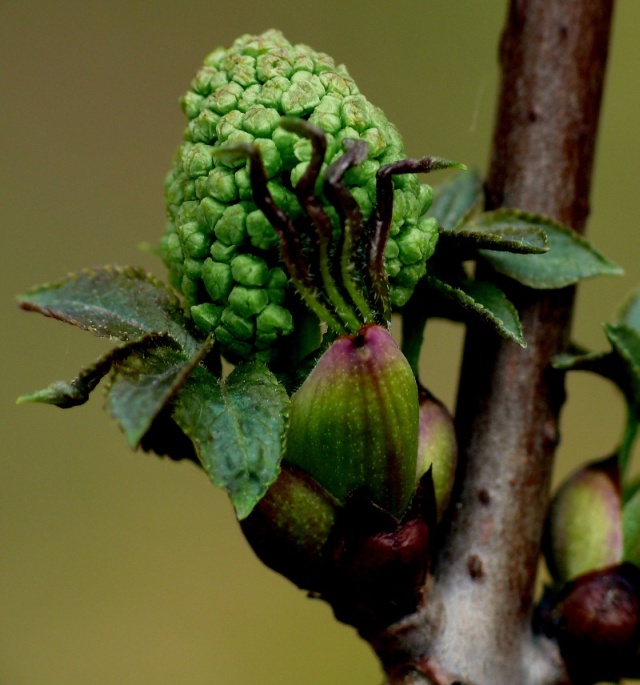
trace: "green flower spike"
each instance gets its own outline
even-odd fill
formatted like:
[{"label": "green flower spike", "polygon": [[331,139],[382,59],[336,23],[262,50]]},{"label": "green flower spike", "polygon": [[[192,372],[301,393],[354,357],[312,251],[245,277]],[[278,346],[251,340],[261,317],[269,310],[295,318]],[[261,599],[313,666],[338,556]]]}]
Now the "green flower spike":
[{"label": "green flower spike", "polygon": [[[383,112],[362,96],[352,78],[328,56],[303,45],[292,45],[276,30],[258,36],[244,35],[228,49],[218,49],[208,56],[181,102],[189,122],[166,183],[167,227],[160,248],[173,286],[184,296],[184,303],[195,323],[206,333],[213,332],[223,352],[232,362],[247,359],[270,361],[278,340],[300,326],[289,280],[282,271],[281,242],[269,219],[255,201],[245,159],[216,154],[221,148],[249,144],[259,152],[270,192],[278,206],[295,221],[302,216],[321,234],[320,251],[328,248],[327,237],[340,228],[340,211],[360,212],[367,221],[380,201],[381,169],[387,168],[386,207],[394,207],[384,234],[385,250],[376,250],[376,274],[384,269],[388,284],[390,306],[402,306],[425,271],[425,262],[434,251],[438,233],[436,220],[424,216],[433,198],[430,186],[419,184],[415,175],[405,168],[402,178],[392,179],[389,164],[404,162],[402,139]],[[341,180],[342,196],[333,198],[302,179],[318,178],[317,172],[307,173],[310,164],[329,165],[341,159],[345,140],[358,141],[356,161],[348,165]],[[335,302],[341,324],[352,329],[355,323],[342,317],[349,307],[340,304],[340,299],[367,310],[352,280],[333,272],[320,274],[325,288]],[[298,118],[324,131],[324,152],[320,159],[309,136],[300,135],[299,123],[280,125],[282,116]],[[320,257],[308,264],[311,276],[303,283],[305,292],[325,261]],[[348,268],[349,244],[343,252],[346,262],[335,270]],[[372,283],[379,296],[387,286],[380,282]],[[358,237],[345,235],[345,241],[357,244]],[[342,281],[332,290],[331,279]]]},{"label": "green flower spike", "polygon": [[366,142],[344,140],[345,154],[324,169],[322,188],[343,228],[338,234],[330,217],[315,193],[327,147],[324,131],[306,121],[285,119],[282,126],[312,141],[311,158],[293,191],[305,215],[294,220],[278,206],[271,192],[259,147],[240,143],[221,152],[230,161],[248,155],[254,200],[274,228],[281,241],[281,256],[293,283],[310,309],[340,337],[325,351],[304,383],[292,397],[284,460],[304,470],[343,505],[354,492],[364,492],[373,502],[400,520],[415,492],[417,479],[418,421],[418,395],[416,382],[410,366],[388,332],[391,304],[384,257],[393,214],[392,175],[428,171],[450,165],[445,161],[429,157],[418,160],[404,160],[380,168],[377,173],[377,205],[366,222],[357,201],[342,181],[348,172],[367,158]]}]

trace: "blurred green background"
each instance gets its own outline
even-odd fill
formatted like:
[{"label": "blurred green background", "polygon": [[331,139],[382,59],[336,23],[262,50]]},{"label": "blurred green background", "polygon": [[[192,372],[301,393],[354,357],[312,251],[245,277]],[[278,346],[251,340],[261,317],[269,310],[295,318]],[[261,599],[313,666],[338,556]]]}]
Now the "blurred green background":
[{"label": "blurred green background", "polygon": [[[408,155],[438,154],[485,169],[490,146],[498,72],[496,55],[506,3],[463,0],[310,0],[163,1],[3,0],[0,4],[0,223],[2,234],[2,419],[0,497],[0,685],[192,685],[373,684],[382,680],[373,654],[351,629],[336,623],[326,605],[310,599],[255,560],[240,534],[227,501],[194,466],[131,453],[97,397],[90,404],[67,412],[44,406],[14,406],[15,396],[70,377],[108,347],[104,342],[56,322],[19,312],[13,296],[33,285],[89,265],[137,263],[163,277],[163,266],[136,248],[143,240],[154,244],[163,232],[162,180],[185,123],[176,101],[206,53],[244,33],[279,27],[292,42],[305,42],[345,63],[367,97],[383,108],[404,134]],[[594,181],[591,240],[628,271],[626,277],[586,283],[579,292],[575,338],[592,347],[605,346],[599,323],[608,319],[624,294],[640,280],[637,210],[640,161],[638,42],[640,3],[622,0],[617,11]],[[622,424],[622,405],[614,390],[602,381],[579,375],[571,379],[556,480],[581,460],[605,455],[615,443]],[[452,406],[462,330],[437,322],[428,333],[423,380]]]}]

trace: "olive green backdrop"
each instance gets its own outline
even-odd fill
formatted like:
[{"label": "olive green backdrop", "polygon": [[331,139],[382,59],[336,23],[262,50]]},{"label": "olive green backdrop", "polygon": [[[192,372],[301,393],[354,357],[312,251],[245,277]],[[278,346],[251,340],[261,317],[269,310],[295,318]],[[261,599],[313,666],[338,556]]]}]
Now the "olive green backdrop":
[{"label": "olive green backdrop", "polygon": [[[137,249],[140,242],[155,243],[163,232],[162,181],[185,122],[176,102],[206,53],[240,34],[278,27],[294,42],[304,42],[344,62],[368,98],[383,108],[404,134],[408,155],[439,154],[485,169],[489,151],[497,81],[497,44],[506,4],[501,1],[443,0],[267,0],[130,2],[3,0],[0,4],[0,197],[2,338],[0,492],[0,685],[285,685],[289,683],[371,685],[381,679],[374,657],[351,629],[336,623],[326,605],[312,600],[256,561],[239,533],[228,502],[195,467],[130,452],[114,424],[102,410],[99,393],[90,404],[67,412],[44,406],[14,406],[17,395],[72,376],[106,348],[106,344],[72,328],[16,309],[16,293],[81,267],[109,263],[137,263],[163,275],[163,265]],[[627,277],[586,283],[579,293],[575,336],[586,345],[604,346],[599,326],[639,278],[640,233],[636,211],[640,182],[640,61],[637,38],[640,2],[621,0],[617,14],[594,184],[590,239],[627,270]],[[579,376],[571,380],[557,478],[582,459],[603,456],[614,444],[623,418],[617,393],[602,381]],[[438,322],[428,332],[424,381],[452,406],[461,341],[461,330]]]}]

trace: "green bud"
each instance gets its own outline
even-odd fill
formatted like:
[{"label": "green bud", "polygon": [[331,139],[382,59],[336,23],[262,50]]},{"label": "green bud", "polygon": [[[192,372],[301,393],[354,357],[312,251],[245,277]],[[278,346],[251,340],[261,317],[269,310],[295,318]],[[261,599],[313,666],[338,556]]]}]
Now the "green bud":
[{"label": "green bud", "polygon": [[238,110],[235,110],[220,117],[217,127],[217,134],[219,142],[225,142],[231,134],[237,131],[241,128],[243,119],[243,113]]},{"label": "green bud", "polygon": [[219,306],[209,303],[193,306],[192,306],[190,310],[193,321],[203,330],[206,332],[211,332],[219,324],[223,308]]},{"label": "green bud", "polygon": [[258,315],[266,307],[269,301],[269,297],[266,290],[257,288],[250,288],[242,286],[235,286],[229,295],[229,303],[235,312],[242,317],[247,318]]},{"label": "green bud", "polygon": [[417,470],[418,481],[431,467],[436,499],[437,516],[439,521],[447,508],[454,483],[458,453],[456,437],[452,418],[445,406],[425,390],[421,390],[419,394],[420,399],[419,410],[419,436]]},{"label": "green bud", "polygon": [[425,234],[417,228],[412,228],[397,239],[397,243],[399,250],[399,257],[403,264],[408,265],[414,264],[422,261],[426,261],[427,242]]},{"label": "green bud", "polygon": [[194,119],[189,123],[188,132],[192,140],[197,143],[205,143],[208,145],[217,137],[217,126],[220,119],[220,116],[208,110],[204,110]]},{"label": "green bud", "polygon": [[202,274],[202,279],[209,295],[214,302],[224,302],[227,298],[231,291],[233,282],[230,265],[216,262],[212,259],[206,259],[203,265]]},{"label": "green bud", "polygon": [[222,314],[221,321],[233,337],[241,341],[245,341],[249,340],[254,336],[255,330],[255,322],[237,313],[232,306],[225,308]]},{"label": "green bud", "polygon": [[224,213],[225,205],[208,196],[200,202],[197,214],[199,224],[207,227],[210,232],[213,232],[216,224],[223,214]]},{"label": "green bud", "polygon": [[238,245],[225,245],[222,241],[218,240],[213,243],[210,252],[211,256],[215,261],[229,264],[233,258],[238,254]]},{"label": "green bud", "polygon": [[185,259],[184,264],[184,273],[190,280],[195,280],[201,277],[203,265],[203,261],[199,259]]},{"label": "green bud", "polygon": [[244,241],[246,234],[246,211],[242,205],[238,204],[227,207],[222,216],[218,221],[214,229],[215,234],[217,238],[227,245],[241,245]]},{"label": "green bud", "polygon": [[261,286],[265,284],[269,276],[269,269],[265,261],[258,257],[247,254],[242,254],[235,257],[231,262],[232,274],[235,281],[245,286]]},{"label": "green bud", "polygon": [[181,98],[180,103],[184,113],[190,119],[196,118],[200,112],[201,104],[204,98],[200,94],[193,92],[188,92]]},{"label": "green bud", "polygon": [[275,333],[280,333],[283,335],[287,335],[293,331],[293,319],[291,313],[286,309],[276,304],[269,303],[256,318],[257,328],[258,332],[262,334]]},{"label": "green bud", "polygon": [[281,170],[281,159],[276,145],[272,140],[264,138],[255,139],[255,146],[259,149],[264,167],[268,177],[273,177]]},{"label": "green bud", "polygon": [[233,202],[238,199],[238,191],[235,180],[234,173],[230,170],[221,167],[217,167],[210,172],[208,176],[207,188],[208,192],[211,197],[224,203]]},{"label": "green bud", "polygon": [[190,150],[188,155],[184,162],[184,169],[187,176],[194,178],[205,175],[209,172],[213,165],[213,161],[211,153],[211,147],[202,143],[196,143]]},{"label": "green bud", "polygon": [[227,354],[232,362],[247,358],[252,349],[252,345],[247,342],[240,340],[222,323],[215,328],[215,336],[217,341],[224,346]]},{"label": "green bud", "polygon": [[279,239],[275,231],[264,215],[261,210],[255,210],[248,215],[246,221],[247,234],[248,234],[251,244],[258,249],[265,250],[275,249],[279,247]]},{"label": "green bud", "polygon": [[551,502],[548,510],[543,547],[547,564],[552,575],[556,580],[564,582],[585,573],[616,564],[622,560],[623,548],[622,525],[622,506],[617,459],[613,457],[592,463],[581,468],[570,476],[560,488]]},{"label": "green bud", "polygon": [[339,501],[344,503],[353,492],[361,492],[398,519],[402,517],[416,489],[416,467],[418,440],[418,394],[415,380],[408,363],[387,331],[377,326],[367,326],[355,335],[341,337],[324,353],[304,383],[292,398],[284,459],[308,472]]},{"label": "green bud", "polygon": [[242,122],[243,129],[257,138],[270,138],[279,123],[281,116],[277,110],[273,108],[266,108],[260,105],[257,105],[250,108],[244,115]]},{"label": "green bud", "polygon": [[295,83],[291,83],[285,92],[282,93],[280,105],[285,114],[289,116],[301,116],[309,113],[320,103],[320,98],[314,86],[308,80]]},{"label": "green bud", "polygon": [[186,257],[194,259],[201,259],[207,256],[209,252],[209,241],[207,235],[203,234],[200,230],[199,224],[195,222],[190,222],[181,226],[178,231],[183,252]]},{"label": "green bud", "polygon": [[238,191],[239,198],[244,201],[252,200],[253,195],[250,177],[247,167],[241,167],[235,171],[234,177],[236,186]]}]

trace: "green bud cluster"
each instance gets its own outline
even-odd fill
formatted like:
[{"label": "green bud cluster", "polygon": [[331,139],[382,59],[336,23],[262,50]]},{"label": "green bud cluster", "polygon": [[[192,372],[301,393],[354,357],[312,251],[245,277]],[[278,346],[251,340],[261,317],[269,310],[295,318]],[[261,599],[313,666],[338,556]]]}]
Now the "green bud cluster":
[{"label": "green bud cluster", "polygon": [[[263,214],[254,204],[246,159],[234,159],[215,153],[218,148],[248,142],[259,148],[274,200],[291,217],[299,216],[302,211],[291,189],[304,173],[311,156],[311,142],[278,126],[282,116],[302,117],[325,131],[328,144],[325,166],[344,154],[343,139],[361,139],[368,144],[368,159],[347,172],[344,182],[361,207],[366,220],[376,203],[376,173],[380,166],[405,158],[401,136],[379,108],[369,104],[343,66],[337,66],[331,58],[304,45],[291,45],[279,32],[271,30],[259,36],[245,35],[236,40],[230,49],[219,48],[207,57],[180,103],[189,122],[165,185],[168,222],[160,253],[169,271],[171,284],[183,294],[188,311],[199,328],[215,334],[224,354],[233,360],[255,358],[269,361],[274,341],[293,330],[294,322],[288,301],[289,280],[281,268],[279,238]],[[402,307],[425,272],[425,263],[436,247],[438,225],[424,215],[433,198],[430,186],[419,183],[415,174],[394,177],[393,218],[385,256],[392,305]],[[317,193],[338,228],[338,217],[318,187]]]}]

